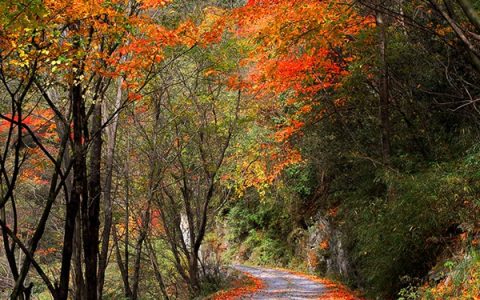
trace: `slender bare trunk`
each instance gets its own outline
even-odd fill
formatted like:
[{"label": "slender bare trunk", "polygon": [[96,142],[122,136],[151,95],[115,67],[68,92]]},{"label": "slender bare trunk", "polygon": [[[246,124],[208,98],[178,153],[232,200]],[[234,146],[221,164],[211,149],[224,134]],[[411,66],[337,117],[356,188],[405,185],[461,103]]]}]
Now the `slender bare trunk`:
[{"label": "slender bare trunk", "polygon": [[151,217],[150,208],[150,197],[146,209],[142,216],[142,225],[140,229],[140,233],[136,243],[135,252],[134,272],[132,280],[133,280],[132,285],[132,300],[138,300],[138,290],[140,278],[141,264],[141,259],[143,247],[143,244],[147,236]]},{"label": "slender bare trunk", "polygon": [[127,274],[128,270],[128,266],[124,264],[123,260],[121,256],[121,252],[119,244],[119,238],[116,231],[115,227],[113,227],[113,240],[114,244],[117,263],[119,269],[122,277],[122,279],[124,286],[124,294],[127,299],[131,299],[132,297],[132,291],[130,287],[130,285]]},{"label": "slender bare trunk", "polygon": [[380,105],[379,104],[380,109],[379,116],[380,114],[381,137],[381,149],[383,161],[385,165],[390,165],[391,155],[391,151],[390,134],[391,130],[389,104],[390,106],[389,79],[389,73],[387,59],[387,45],[386,26],[383,14],[379,10],[376,13],[376,22],[379,33],[380,69],[379,91]]},{"label": "slender bare trunk", "polygon": [[82,89],[79,84],[75,84],[71,89],[70,95],[72,103],[73,127],[73,183],[70,198],[66,205],[66,215],[64,229],[64,238],[62,252],[62,259],[60,275],[60,282],[58,288],[58,296],[59,300],[66,300],[68,297],[70,276],[71,262],[77,215],[79,211],[82,198],[87,201],[88,195],[86,180],[86,161],[84,152],[84,148],[85,110],[82,94]]},{"label": "slender bare trunk", "polygon": [[158,283],[163,296],[166,300],[169,300],[169,296],[166,290],[164,279],[160,271],[160,268],[156,254],[149,240],[147,240],[146,243],[147,250],[148,250],[151,263],[152,263],[153,269],[157,283]]},{"label": "slender bare trunk", "polygon": [[[118,112],[120,108],[122,100],[122,79],[118,80],[117,94],[113,111],[114,115],[109,126],[106,127],[107,138],[105,182],[104,191],[104,223],[102,235],[102,241],[101,250],[99,258],[98,277],[98,298],[102,300],[105,276],[105,272],[108,264],[108,254],[112,222],[112,187],[113,167],[116,143],[116,138],[118,126]],[[107,114],[105,108],[104,110],[105,115]],[[104,117],[104,123],[107,121]]]}]

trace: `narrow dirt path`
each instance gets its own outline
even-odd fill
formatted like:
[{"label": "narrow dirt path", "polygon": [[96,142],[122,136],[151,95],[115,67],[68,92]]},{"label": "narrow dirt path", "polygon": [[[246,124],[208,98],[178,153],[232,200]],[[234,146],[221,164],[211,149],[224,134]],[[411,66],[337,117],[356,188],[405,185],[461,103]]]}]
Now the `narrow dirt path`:
[{"label": "narrow dirt path", "polygon": [[272,269],[255,267],[250,267],[237,265],[233,268],[242,272],[246,272],[260,279],[264,282],[265,287],[261,290],[252,294],[243,296],[239,299],[273,300],[276,299],[317,299],[326,292],[326,287],[322,284],[311,280],[307,278],[284,271]]}]

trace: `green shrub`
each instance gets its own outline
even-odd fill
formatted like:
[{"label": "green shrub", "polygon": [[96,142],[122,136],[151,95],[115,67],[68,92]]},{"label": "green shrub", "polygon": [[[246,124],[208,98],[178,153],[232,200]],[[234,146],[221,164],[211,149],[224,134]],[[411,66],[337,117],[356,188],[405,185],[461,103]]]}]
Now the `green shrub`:
[{"label": "green shrub", "polygon": [[468,253],[461,258],[453,261],[447,261],[450,263],[448,275],[443,281],[431,287],[422,288],[418,290],[419,299],[431,300],[444,299],[476,299],[480,293],[480,254],[479,250],[471,249]]},{"label": "green shrub", "polygon": [[445,246],[445,238],[451,234],[449,230],[455,230],[463,224],[472,224],[476,213],[465,207],[465,203],[469,203],[480,194],[480,187],[475,179],[477,171],[467,167],[464,162],[433,166],[414,175],[386,174],[382,179],[386,186],[388,199],[368,197],[368,193],[362,195],[358,193],[350,195],[343,207],[343,218],[349,221],[345,227],[348,232],[348,244],[353,258],[353,262],[362,284],[374,295],[390,296],[403,287],[406,294],[409,290],[399,278],[405,276],[422,278],[434,264],[437,256]]},{"label": "green shrub", "polygon": [[292,247],[286,239],[293,227],[292,217],[288,210],[288,205],[282,205],[282,199],[274,198],[269,195],[262,200],[256,193],[249,193],[244,198],[237,202],[230,208],[226,217],[226,221],[228,228],[228,239],[233,252],[239,252],[242,257],[248,259],[251,263],[263,265],[273,265],[284,266],[288,263],[292,255]]}]

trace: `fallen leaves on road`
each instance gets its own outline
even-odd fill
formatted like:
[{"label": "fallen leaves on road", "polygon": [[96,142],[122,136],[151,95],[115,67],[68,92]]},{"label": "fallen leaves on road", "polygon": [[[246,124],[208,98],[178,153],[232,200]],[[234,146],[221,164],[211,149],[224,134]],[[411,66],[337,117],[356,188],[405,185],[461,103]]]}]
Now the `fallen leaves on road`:
[{"label": "fallen leaves on road", "polygon": [[[221,291],[207,299],[212,300],[229,300],[240,299],[241,296],[252,294],[264,288],[264,282],[260,279],[244,271],[245,278],[237,280],[232,283],[233,288],[225,291]],[[327,279],[290,270],[281,268],[276,268],[276,269],[309,279],[309,280],[323,284],[326,288],[326,292],[317,300],[362,300],[345,287],[340,284]]]},{"label": "fallen leaves on road", "polygon": [[361,299],[359,298],[354,295],[346,288],[338,284],[328,280],[324,279],[316,278],[318,279],[311,279],[313,280],[321,283],[325,285],[327,289],[327,291],[317,300],[336,300],[340,299],[345,300],[357,300]]},{"label": "fallen leaves on road", "polygon": [[317,282],[323,284],[326,288],[326,292],[322,296],[317,299],[320,300],[360,300],[362,299],[356,296],[350,291],[345,287],[340,284],[324,278],[320,278],[316,276],[306,274],[299,272],[286,269],[279,269],[302,277],[307,278],[312,281]]},{"label": "fallen leaves on road", "polygon": [[264,284],[262,280],[248,273],[244,272],[246,278],[242,280],[238,280],[233,283],[233,288],[225,291],[221,291],[215,294],[210,300],[230,300],[237,299],[241,296],[253,293],[263,288],[264,288]]}]

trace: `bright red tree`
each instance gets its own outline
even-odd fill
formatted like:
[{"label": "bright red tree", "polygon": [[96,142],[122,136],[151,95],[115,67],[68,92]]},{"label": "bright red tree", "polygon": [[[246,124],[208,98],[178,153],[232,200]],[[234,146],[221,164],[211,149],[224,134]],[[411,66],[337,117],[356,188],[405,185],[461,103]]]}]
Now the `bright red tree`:
[{"label": "bright red tree", "polygon": [[[343,78],[349,74],[348,70],[349,64],[356,59],[348,51],[348,46],[362,30],[372,25],[372,18],[362,16],[355,12],[348,3],[334,0],[325,1],[311,0],[250,0],[246,5],[235,12],[238,27],[236,32],[240,38],[250,44],[251,49],[248,56],[243,62],[248,72],[231,78],[231,85],[246,89],[253,98],[253,104],[264,117],[259,124],[273,131],[269,141],[260,146],[254,144],[255,152],[260,152],[263,159],[256,160],[256,164],[263,164],[263,168],[244,162],[253,170],[247,184],[257,185],[263,182],[271,182],[285,166],[302,161],[299,154],[291,143],[291,138],[301,134],[301,130],[306,124],[322,117],[324,111],[316,109],[320,98],[341,87]],[[337,99],[335,103],[340,106],[343,100]],[[270,165],[265,160],[270,160]]]}]

